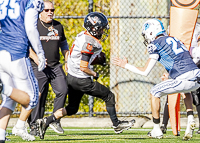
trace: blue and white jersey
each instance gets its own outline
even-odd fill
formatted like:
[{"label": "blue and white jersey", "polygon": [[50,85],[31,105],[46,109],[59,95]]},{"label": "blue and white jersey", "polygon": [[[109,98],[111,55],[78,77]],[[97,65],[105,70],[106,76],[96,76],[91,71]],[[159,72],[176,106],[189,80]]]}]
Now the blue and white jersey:
[{"label": "blue and white jersey", "polygon": [[159,61],[165,68],[168,72],[171,78],[175,79],[178,76],[183,74],[187,72],[198,68],[193,61],[189,52],[185,46],[181,41],[176,38],[168,36],[162,36],[164,37],[160,37],[152,42],[153,43],[149,44],[147,48],[150,55],[149,58],[155,59]]},{"label": "blue and white jersey", "polygon": [[28,57],[29,53],[29,40],[27,36],[24,21],[26,11],[30,9],[34,9],[40,12],[42,11],[44,6],[43,1],[44,0],[1,0],[0,3],[0,50],[4,50],[8,51],[11,55],[11,60],[16,60],[24,57]]}]

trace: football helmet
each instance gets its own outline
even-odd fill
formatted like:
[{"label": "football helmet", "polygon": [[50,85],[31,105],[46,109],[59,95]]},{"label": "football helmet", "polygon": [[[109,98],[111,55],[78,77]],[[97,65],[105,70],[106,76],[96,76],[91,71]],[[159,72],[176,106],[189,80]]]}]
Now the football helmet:
[{"label": "football helmet", "polygon": [[100,39],[104,41],[108,36],[108,32],[109,28],[108,21],[106,17],[103,13],[97,12],[93,12],[89,13],[85,18],[84,21],[84,28],[93,36],[98,39]]},{"label": "football helmet", "polygon": [[148,44],[150,44],[150,42],[154,41],[157,36],[161,34],[162,34],[166,35],[165,30],[163,24],[160,20],[156,19],[149,19],[151,20],[147,20],[143,25],[142,30],[142,35],[144,38],[144,43],[147,47]]}]

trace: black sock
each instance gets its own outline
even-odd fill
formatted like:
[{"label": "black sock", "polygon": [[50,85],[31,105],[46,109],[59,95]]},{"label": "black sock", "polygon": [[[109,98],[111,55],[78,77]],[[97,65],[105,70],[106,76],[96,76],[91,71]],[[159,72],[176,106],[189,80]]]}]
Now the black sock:
[{"label": "black sock", "polygon": [[160,123],[160,118],[156,119],[153,117],[153,123],[158,124]]},{"label": "black sock", "polygon": [[117,126],[118,124],[118,119],[116,113],[115,106],[111,107],[108,107],[106,106],[107,111],[110,116],[110,118],[113,124],[113,126]]},{"label": "black sock", "polygon": [[187,116],[192,115],[193,115],[193,111],[188,111],[187,114]]},{"label": "black sock", "polygon": [[56,119],[53,113],[52,115],[48,117],[46,122],[46,126],[50,126],[48,125],[50,124],[55,121],[56,121]]}]

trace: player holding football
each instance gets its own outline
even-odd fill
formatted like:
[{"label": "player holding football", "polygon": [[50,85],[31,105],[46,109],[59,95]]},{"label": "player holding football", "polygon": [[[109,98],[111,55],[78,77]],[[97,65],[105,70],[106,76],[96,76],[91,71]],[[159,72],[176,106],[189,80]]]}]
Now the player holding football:
[{"label": "player holding football", "polygon": [[118,120],[116,113],[115,106],[115,97],[113,93],[106,87],[98,82],[94,82],[91,78],[92,75],[96,81],[100,75],[89,68],[93,60],[100,54],[102,50],[102,46],[99,40],[105,40],[107,37],[107,32],[109,28],[108,21],[105,15],[101,13],[97,12],[92,12],[87,15],[84,20],[84,28],[88,31],[84,31],[78,34],[70,50],[70,53],[68,57],[68,73],[67,77],[68,89],[69,90],[68,95],[69,104],[64,108],[59,109],[52,115],[47,118],[37,120],[39,126],[40,134],[40,138],[44,138],[45,132],[50,123],[58,119],[67,115],[69,116],[77,113],[81,99],[84,94],[88,94],[92,96],[100,98],[105,101],[107,111],[113,124],[113,127],[116,133],[121,133],[125,129],[129,129],[133,124],[135,120],[129,121],[122,121]]},{"label": "player holding football", "polygon": [[[148,61],[144,67],[136,67],[132,65],[128,64],[127,58],[121,59],[115,56],[112,60],[113,64],[129,70],[137,74],[147,76],[155,65],[158,60],[165,68],[168,72],[171,79],[166,80],[154,86],[150,91],[151,95],[151,102],[154,127],[153,129],[148,135],[153,138],[162,138],[163,134],[160,128],[160,117],[159,113],[160,109],[160,96],[167,95],[173,93],[181,93],[179,92],[187,93],[195,90],[200,87],[199,81],[200,79],[200,71],[193,61],[188,50],[181,41],[174,37],[167,36],[162,22],[157,19],[150,19],[144,23],[142,30],[142,35],[144,38],[144,42],[150,55]],[[188,120],[187,126],[183,140],[187,140],[191,139],[195,125],[193,114],[191,110],[187,112]]]},{"label": "player holding football", "polygon": [[[38,13],[43,10],[43,0],[19,0],[21,1],[13,0],[1,0],[0,6],[1,10],[0,15],[0,77],[5,86],[3,88],[3,96],[2,94],[3,101],[1,105],[0,114],[0,143],[5,142],[5,132],[10,116],[14,110],[16,105],[16,101],[20,103],[28,101],[29,104],[22,109],[22,112],[26,112],[30,113],[32,109],[36,106],[38,102],[39,96],[38,84],[33,72],[29,58],[28,59],[30,42],[39,58],[39,63],[38,70],[42,71],[45,67],[45,61],[44,52],[42,48],[38,33],[37,26]],[[23,119],[19,119],[14,134],[21,136],[23,140],[35,140],[34,136],[29,135],[25,127],[25,122],[28,116],[24,116]],[[25,94],[23,97],[21,94],[17,94],[16,90]],[[11,88],[5,88],[9,86]]]}]

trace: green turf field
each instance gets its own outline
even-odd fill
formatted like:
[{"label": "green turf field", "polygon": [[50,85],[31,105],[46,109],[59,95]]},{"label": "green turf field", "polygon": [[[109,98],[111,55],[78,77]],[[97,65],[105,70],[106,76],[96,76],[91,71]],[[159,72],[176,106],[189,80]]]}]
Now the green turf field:
[{"label": "green turf field", "polygon": [[[146,133],[152,129],[133,128],[129,130],[125,130],[123,133],[119,134],[115,134],[112,128],[64,128],[65,131],[64,134],[58,134],[53,132],[53,130],[49,129],[48,129],[46,134],[44,140],[40,140],[39,137],[36,137],[36,141],[32,141],[34,142],[41,143],[66,143],[70,142],[83,143],[159,143],[164,143],[191,142],[199,143],[200,141],[200,134],[194,134],[192,139],[189,141],[183,141],[182,138],[184,133],[184,129],[181,129],[181,136],[178,137],[173,135],[171,130],[169,128],[166,135],[165,133],[163,139],[149,139]],[[12,135],[6,137],[12,140],[9,142],[29,142],[27,141],[23,141],[20,137]],[[11,133],[11,128],[8,128],[7,132]],[[197,128],[195,131],[196,132]]]}]

